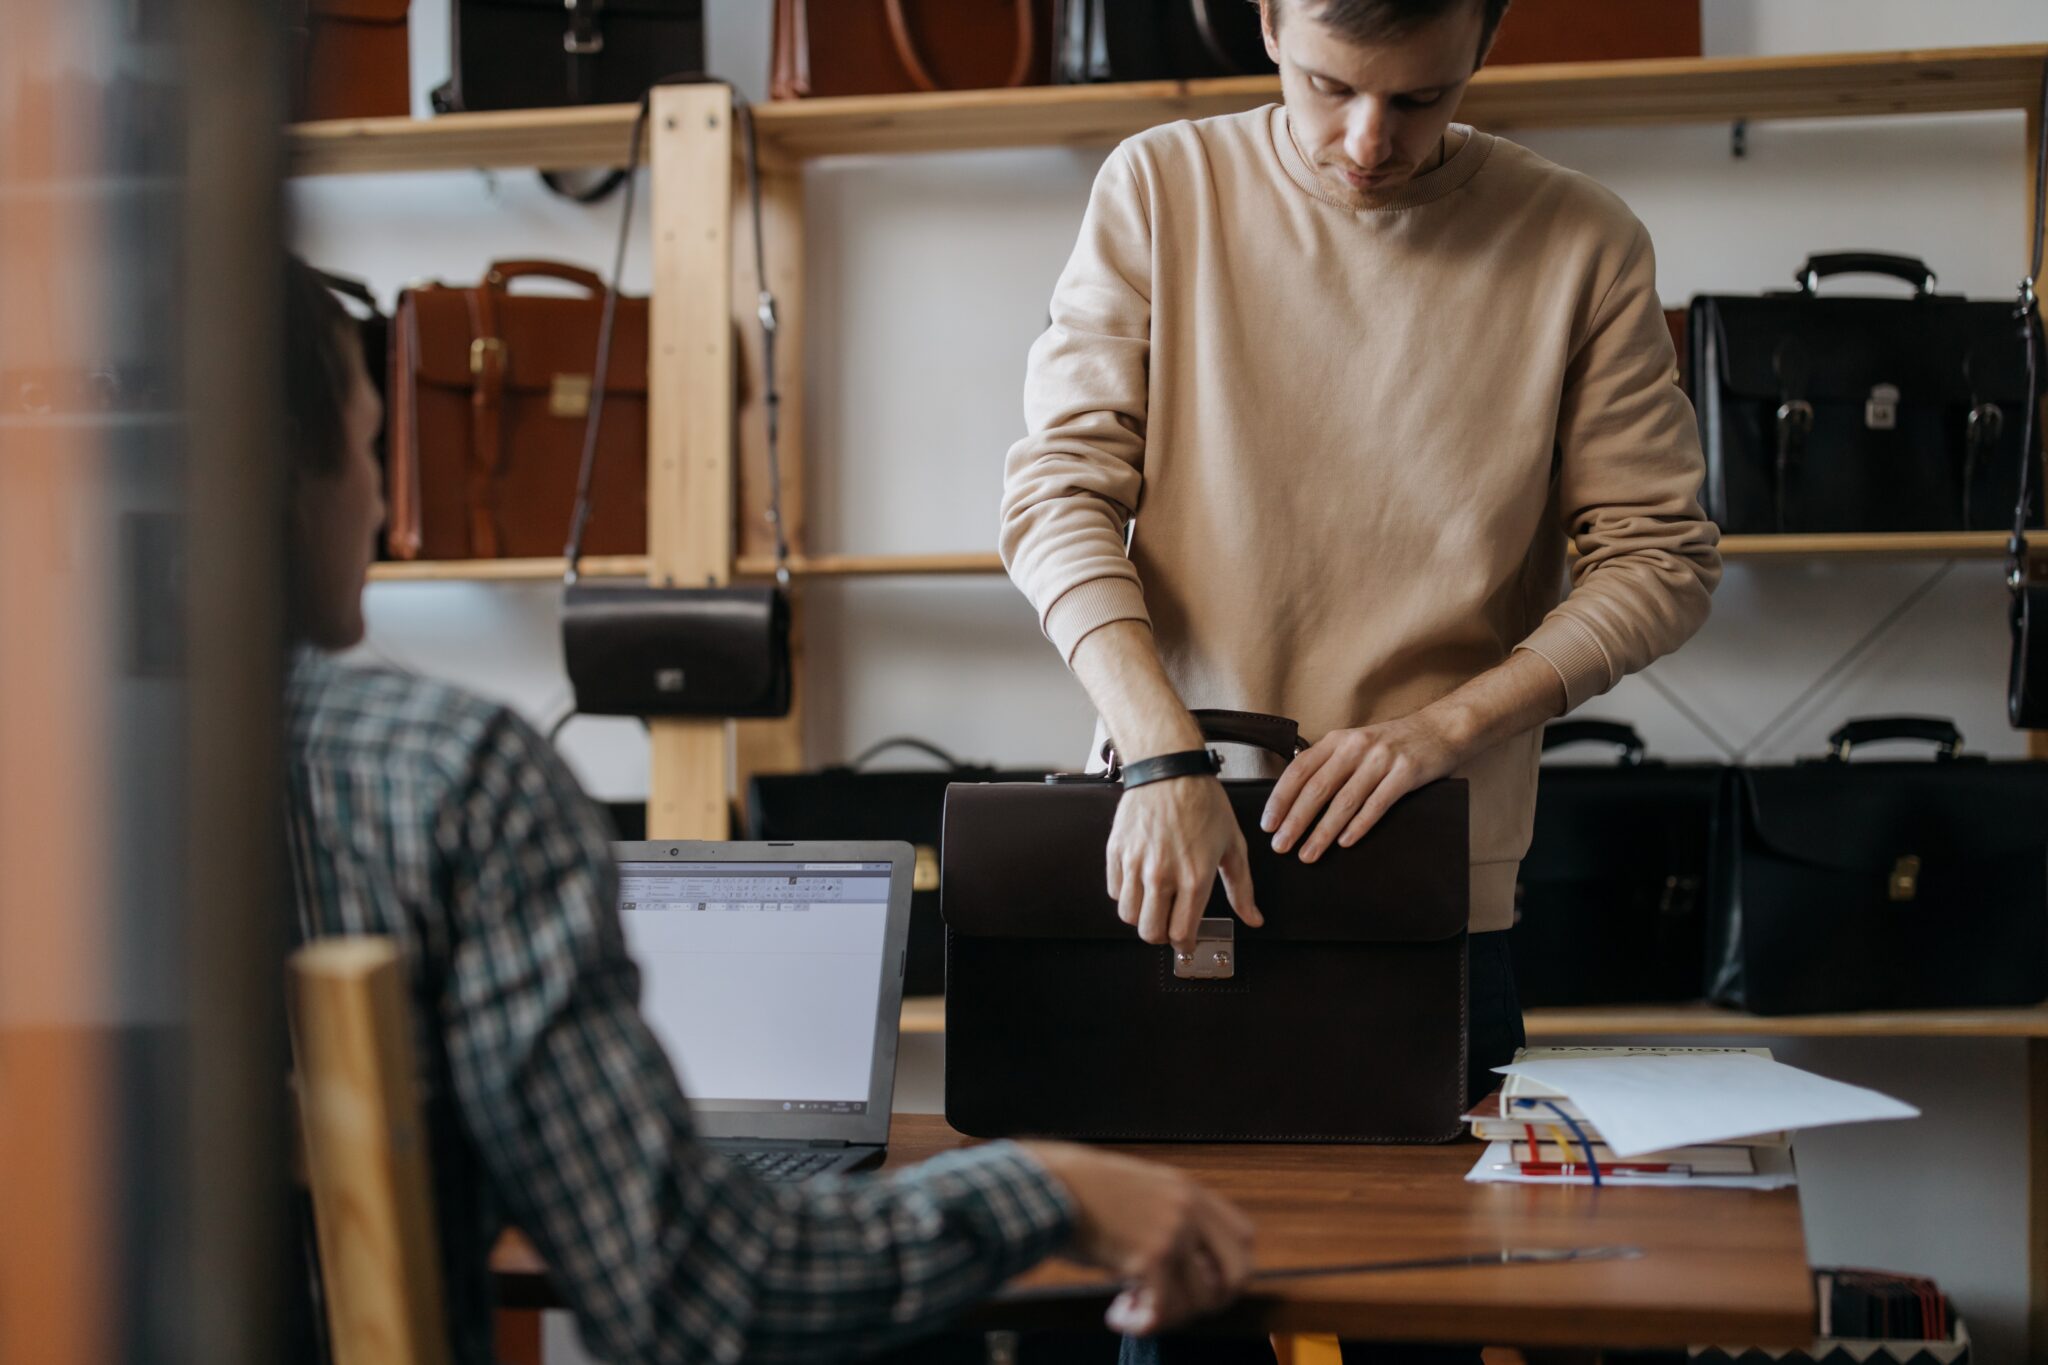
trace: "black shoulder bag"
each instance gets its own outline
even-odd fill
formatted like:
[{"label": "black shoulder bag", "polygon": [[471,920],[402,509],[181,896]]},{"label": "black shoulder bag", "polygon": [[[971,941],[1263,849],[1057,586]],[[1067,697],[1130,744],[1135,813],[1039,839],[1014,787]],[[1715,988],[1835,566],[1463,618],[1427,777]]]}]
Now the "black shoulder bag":
[{"label": "black shoulder bag", "polygon": [[[2020,286],[2016,317],[2025,350],[2027,379],[2018,499],[2013,532],[2008,547],[2008,582],[2011,592],[2010,620],[2013,644],[2008,694],[2009,720],[2015,728],[2048,730],[2048,582],[2030,582],[2026,522],[2030,482],[2042,455],[2037,436],[2040,413],[2039,368],[2041,363],[2042,327],[2036,284],[2043,269],[2044,211],[2048,211],[2048,139],[2041,139],[2038,146],[2033,211],[2034,235],[2029,273]],[[2048,75],[2044,75],[2041,100],[2043,116],[2048,118]]]},{"label": "black shoulder bag", "polygon": [[[630,716],[777,717],[788,714],[792,695],[788,553],[781,507],[779,461],[779,397],[775,365],[777,326],[775,300],[766,286],[754,124],[750,107],[735,93],[734,106],[742,136],[747,187],[753,211],[753,248],[759,297],[770,492],[770,517],[776,544],[776,583],[765,587],[664,587],[586,584],[579,581],[578,560],[590,509],[590,490],[604,400],[604,385],[593,387],[565,561],[562,621],[564,654],[577,714]],[[634,204],[634,181],[651,102],[651,90],[641,101],[631,137],[625,194],[611,289],[605,297],[595,374],[608,374],[615,319],[614,313]]]}]

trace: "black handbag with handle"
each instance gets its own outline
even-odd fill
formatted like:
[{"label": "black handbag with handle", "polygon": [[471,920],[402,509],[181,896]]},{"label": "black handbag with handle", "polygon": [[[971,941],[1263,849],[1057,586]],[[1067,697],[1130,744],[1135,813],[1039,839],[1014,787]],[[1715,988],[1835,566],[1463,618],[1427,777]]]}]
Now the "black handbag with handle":
[{"label": "black handbag with handle", "polygon": [[1712,897],[1708,838],[1717,794],[1726,770],[1718,764],[1668,764],[1648,757],[1641,737],[1627,724],[1587,719],[1555,722],[1544,729],[1542,744],[1546,756],[1578,744],[1612,744],[1619,760],[1615,765],[1545,764],[1540,772],[1531,846],[1520,867],[1516,926],[1509,935],[1518,994],[1525,1007],[1695,1001],[1704,995],[1708,907]]},{"label": "black handbag with handle", "polygon": [[701,72],[705,61],[703,0],[449,0],[451,78],[432,92],[432,102],[438,113],[634,102],[653,84],[678,72]]},{"label": "black handbag with handle", "polygon": [[[2004,530],[2019,495],[2020,447],[2035,433],[2025,420],[2026,358],[2010,305],[1935,293],[1935,273],[1917,258],[1868,251],[1811,256],[1795,274],[1799,289],[1759,296],[1701,296],[1690,307],[1687,355],[1707,467],[1703,499],[1708,516],[1729,534]],[[1845,274],[1876,274],[1907,281],[1918,290],[1912,298],[1824,296],[1821,282]],[[2040,525],[2039,499],[2029,505],[2028,521]]]},{"label": "black handbag with handle", "polygon": [[[776,718],[789,713],[794,687],[788,599],[788,549],[781,512],[776,354],[777,322],[773,297],[764,288],[759,301],[772,525],[775,533],[778,582],[771,586],[660,588],[580,583],[577,566],[591,507],[591,487],[607,385],[593,386],[565,559],[561,638],[577,714],[596,715]],[[734,95],[747,185],[752,204],[755,278],[765,282],[756,140],[751,108]],[[609,374],[619,290],[606,291],[593,374]],[[621,279],[637,178],[628,176],[612,277]],[[652,93],[643,91],[629,142],[628,168],[638,165]]]},{"label": "black handbag with handle", "polygon": [[[1458,1136],[1466,1092],[1466,956],[1469,891],[1468,789],[1462,780],[1437,781],[1402,798],[1357,845],[1332,848],[1314,864],[1274,852],[1257,825],[1273,781],[1223,783],[1249,845],[1250,873],[1265,924],[1250,928],[1232,914],[1219,884],[1204,911],[1198,946],[1189,954],[1143,942],[1119,917],[1105,886],[1105,850],[1122,789],[1114,756],[1107,774],[1059,774],[1038,783],[955,784],[946,791],[941,902],[947,928],[946,1117],[958,1131],[987,1138],[1031,1133],[1079,1139],[1310,1142],[1441,1142]],[[1303,747],[1293,721],[1243,712],[1195,712],[1209,741],[1250,743],[1290,758]]]},{"label": "black handbag with handle", "polygon": [[1264,48],[1258,8],[1241,0],[1060,0],[1055,12],[1054,81],[1065,84],[1150,80],[1171,80],[1273,73],[1276,69]]},{"label": "black handbag with handle", "polygon": [[[933,996],[946,990],[944,927],[940,912],[940,844],[946,789],[955,782],[1039,782],[1046,769],[1000,770],[991,765],[966,763],[925,740],[898,736],[877,743],[846,764],[828,766],[817,772],[761,775],[750,780],[747,795],[747,836],[757,840],[831,839],[903,841],[916,849],[911,915],[904,974],[905,996]],[[870,766],[881,756],[899,748],[926,753],[939,766],[885,769]]]},{"label": "black handbag with handle", "polygon": [[[2048,761],[1988,761],[1961,753],[1961,733],[1946,719],[1891,717],[1850,722],[1832,734],[1827,757],[1788,766],[1738,769],[1726,784],[1713,847],[1718,895],[1712,998],[1765,1015],[1905,1008],[2023,1006],[2048,997]],[[1859,746],[1902,740],[1934,744],[1934,760],[1848,761]]]}]

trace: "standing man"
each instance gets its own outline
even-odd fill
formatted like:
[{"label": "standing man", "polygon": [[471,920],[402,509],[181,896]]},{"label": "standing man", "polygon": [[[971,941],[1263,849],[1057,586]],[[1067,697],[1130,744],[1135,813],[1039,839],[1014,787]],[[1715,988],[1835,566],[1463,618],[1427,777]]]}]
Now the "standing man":
[{"label": "standing man", "polygon": [[[1522,1037],[1502,931],[1513,923],[1516,874],[1530,836],[1541,728],[1684,642],[1703,622],[1720,570],[1716,533],[1696,502],[1704,465],[1656,290],[1651,241],[1621,200],[1586,177],[1452,119],[1508,0],[1262,0],[1266,45],[1281,71],[1284,102],[1242,114],[1157,127],[1123,143],[1104,164],[1025,381],[1028,434],[1008,455],[1001,535],[1003,558],[1128,761],[1202,748],[1190,706],[1284,713],[1320,739],[1281,773],[1261,826],[1275,848],[1310,861],[1361,838],[1402,795],[1438,778],[1466,777],[1471,787],[1472,1073],[1481,1089]],[[1108,848],[1106,882],[1123,918],[1148,942],[1190,943],[1218,873],[1239,916],[1262,923],[1239,829],[1218,781],[1202,773],[1134,788],[1121,801]]]}]

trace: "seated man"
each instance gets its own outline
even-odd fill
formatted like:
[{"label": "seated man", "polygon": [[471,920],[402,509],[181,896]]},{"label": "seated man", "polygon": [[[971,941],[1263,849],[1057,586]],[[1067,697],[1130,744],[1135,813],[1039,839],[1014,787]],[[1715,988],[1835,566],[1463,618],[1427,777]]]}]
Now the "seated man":
[{"label": "seated man", "polygon": [[522,1228],[546,1259],[590,1349],[607,1362],[851,1359],[932,1328],[1042,1258],[1059,1252],[1104,1266],[1128,1282],[1107,1316],[1111,1328],[1143,1334],[1222,1306],[1249,1272],[1251,1227],[1240,1211],[1173,1172],[1136,1160],[1054,1143],[993,1143],[890,1176],[765,1185],[699,1145],[676,1076],[637,1008],[639,975],[622,942],[606,823],[550,747],[508,708],[405,674],[344,667],[322,653],[355,645],[365,633],[360,597],[382,510],[373,444],[380,413],[351,323],[311,269],[292,261],[287,276],[287,387],[291,437],[289,592],[295,654],[288,683],[288,827],[300,938],[370,933],[394,938],[408,965],[454,1353],[466,1365],[491,1359],[489,1251],[503,1226]]}]

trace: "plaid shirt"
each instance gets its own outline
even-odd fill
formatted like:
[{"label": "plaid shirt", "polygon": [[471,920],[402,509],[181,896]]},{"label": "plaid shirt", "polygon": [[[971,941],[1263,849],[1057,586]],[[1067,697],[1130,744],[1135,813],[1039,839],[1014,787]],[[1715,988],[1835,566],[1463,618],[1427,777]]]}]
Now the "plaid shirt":
[{"label": "plaid shirt", "polygon": [[1061,1246],[1071,1231],[1071,1203],[1038,1163],[1009,1143],[947,1155],[900,1175],[767,1186],[694,1141],[690,1111],[671,1066],[637,1008],[640,978],[622,939],[607,824],[550,747],[511,711],[444,686],[392,672],[348,668],[307,650],[295,661],[287,696],[290,754],[288,825],[301,937],[374,933],[395,939],[407,964],[455,1359],[473,1365],[491,1359],[489,1251],[505,1224],[519,1226],[542,1252],[591,1352],[608,1363],[852,1359],[929,1328]]}]

